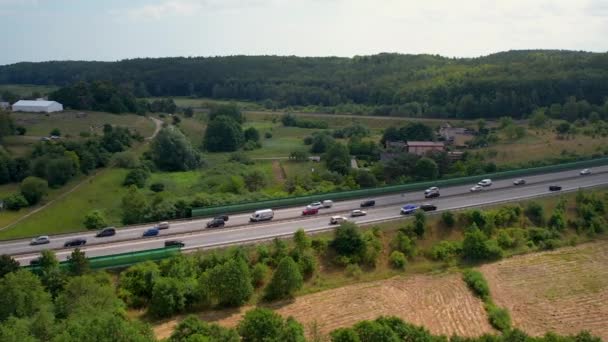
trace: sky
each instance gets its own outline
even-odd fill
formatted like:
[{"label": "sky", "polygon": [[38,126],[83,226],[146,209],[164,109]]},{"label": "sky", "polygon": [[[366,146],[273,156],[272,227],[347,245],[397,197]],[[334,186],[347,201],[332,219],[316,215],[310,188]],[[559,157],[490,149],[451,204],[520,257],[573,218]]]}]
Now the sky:
[{"label": "sky", "polygon": [[0,65],[24,61],[68,60],[95,60],[108,61],[141,57],[249,55],[350,56],[392,52],[413,54],[426,53],[454,57],[473,57],[514,49],[560,49],[608,52],[608,0],[295,0],[0,0]]}]

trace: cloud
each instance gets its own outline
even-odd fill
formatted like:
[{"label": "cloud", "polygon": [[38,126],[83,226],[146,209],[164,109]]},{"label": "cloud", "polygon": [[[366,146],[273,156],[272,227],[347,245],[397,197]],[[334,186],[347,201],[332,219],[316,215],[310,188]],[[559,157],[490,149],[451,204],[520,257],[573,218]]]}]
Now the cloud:
[{"label": "cloud", "polygon": [[126,13],[130,18],[137,19],[161,19],[170,16],[192,16],[205,11],[209,11],[225,9],[237,9],[247,7],[257,6],[280,1],[282,0],[192,0],[165,0],[157,3],[128,9]]}]

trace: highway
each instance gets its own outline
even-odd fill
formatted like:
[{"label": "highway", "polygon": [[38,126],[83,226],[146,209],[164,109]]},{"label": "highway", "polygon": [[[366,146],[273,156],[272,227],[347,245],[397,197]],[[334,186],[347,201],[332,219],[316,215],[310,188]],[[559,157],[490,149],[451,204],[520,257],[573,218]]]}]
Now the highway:
[{"label": "highway", "polygon": [[[56,249],[59,260],[64,260],[73,250],[63,248],[64,242],[77,237],[87,239],[87,245],[83,249],[88,256],[97,256],[144,250],[162,247],[166,240],[178,239],[185,243],[187,249],[219,246],[288,235],[300,228],[310,231],[324,230],[329,228],[329,218],[333,215],[348,216],[350,210],[359,208],[359,204],[363,199],[335,202],[332,208],[320,210],[318,215],[301,217],[302,206],[275,210],[274,220],[256,223],[249,223],[249,213],[232,215],[225,227],[206,229],[205,224],[210,218],[173,222],[169,229],[162,230],[157,237],[142,238],[143,231],[153,226],[153,224],[118,230],[114,237],[94,238],[95,232],[84,232],[65,235],[51,236],[51,243],[46,245],[30,246],[29,239],[8,241],[0,244],[0,254],[13,255],[21,264],[28,264],[42,249]],[[592,175],[580,176],[578,170],[573,170],[526,177],[527,184],[522,186],[514,186],[511,179],[499,180],[478,193],[470,193],[469,188],[475,184],[442,188],[441,197],[427,200],[421,191],[375,197],[377,207],[364,209],[369,215],[351,219],[358,224],[400,218],[400,207],[406,204],[419,204],[432,201],[440,210],[452,210],[495,203],[521,200],[549,193],[548,186],[554,184],[563,186],[563,191],[574,189],[608,184],[608,166],[594,168]]]}]

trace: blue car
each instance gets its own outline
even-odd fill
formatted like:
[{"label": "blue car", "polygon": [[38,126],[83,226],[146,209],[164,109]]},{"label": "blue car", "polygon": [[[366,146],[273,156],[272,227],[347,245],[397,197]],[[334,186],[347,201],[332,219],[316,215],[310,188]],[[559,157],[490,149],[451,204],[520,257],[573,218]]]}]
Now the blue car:
[{"label": "blue car", "polygon": [[143,236],[143,237],[147,237],[156,236],[159,234],[159,230],[156,228],[151,228],[144,231]]},{"label": "blue car", "polygon": [[406,215],[414,213],[418,208],[419,210],[419,206],[411,204],[406,204],[408,205],[403,206],[400,213]]}]

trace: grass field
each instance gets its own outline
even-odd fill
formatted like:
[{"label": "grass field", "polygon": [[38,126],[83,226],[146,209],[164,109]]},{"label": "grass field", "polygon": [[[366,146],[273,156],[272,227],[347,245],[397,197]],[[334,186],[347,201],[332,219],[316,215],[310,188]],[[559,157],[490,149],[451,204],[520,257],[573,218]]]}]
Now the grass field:
[{"label": "grass field", "polygon": [[30,85],[4,84],[0,86],[0,93],[6,91],[19,95],[21,97],[27,97],[27,98],[31,97],[32,93],[37,92],[44,96],[58,89],[60,87],[52,86]]},{"label": "grass field", "polygon": [[547,331],[553,331],[560,334],[573,334],[583,330],[588,330],[604,340],[608,340],[608,240],[561,249],[555,251],[519,256],[497,263],[482,266],[481,270],[490,284],[493,298],[496,303],[509,309],[515,327],[534,335],[542,335]]}]

